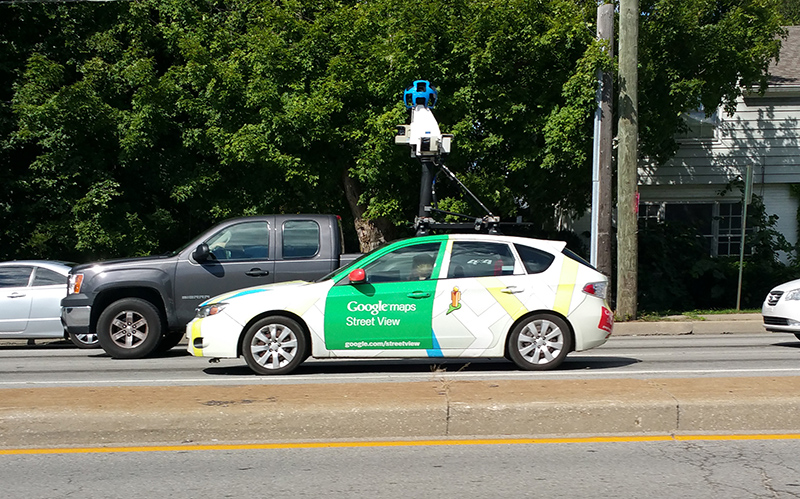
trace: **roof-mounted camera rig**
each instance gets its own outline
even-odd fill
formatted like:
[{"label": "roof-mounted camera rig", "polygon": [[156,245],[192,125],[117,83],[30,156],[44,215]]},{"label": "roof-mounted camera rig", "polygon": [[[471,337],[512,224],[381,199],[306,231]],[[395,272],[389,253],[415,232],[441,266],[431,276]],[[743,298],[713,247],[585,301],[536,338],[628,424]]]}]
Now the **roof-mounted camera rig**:
[{"label": "roof-mounted camera rig", "polygon": [[[441,134],[437,121],[431,110],[435,107],[438,95],[436,90],[425,80],[416,80],[404,93],[404,101],[406,108],[411,110],[411,122],[407,125],[398,125],[395,144],[411,146],[411,157],[421,160],[422,171],[419,210],[414,224],[417,235],[426,235],[433,229],[470,229],[492,233],[499,233],[499,217],[495,216],[444,164],[444,159],[451,149],[453,134]],[[437,209],[437,202],[435,194],[436,168],[453,180],[471,197],[481,206],[486,213],[482,218]],[[471,223],[445,223],[435,221],[431,216],[434,212],[470,219]]]}]

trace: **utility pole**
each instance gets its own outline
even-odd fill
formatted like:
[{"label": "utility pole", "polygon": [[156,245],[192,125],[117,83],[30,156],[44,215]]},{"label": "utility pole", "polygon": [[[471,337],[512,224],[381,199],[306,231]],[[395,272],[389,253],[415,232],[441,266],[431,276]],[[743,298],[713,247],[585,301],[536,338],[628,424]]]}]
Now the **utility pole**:
[{"label": "utility pole", "polygon": [[[600,272],[609,277],[612,275],[612,246],[611,242],[613,198],[612,194],[613,178],[612,174],[613,96],[613,79],[611,73],[598,71],[597,107],[595,113],[594,132],[592,208],[591,252],[590,261]],[[608,56],[613,58],[614,54],[613,48],[614,10],[614,3],[607,3],[597,7],[597,38],[608,43]]]},{"label": "utility pole", "polygon": [[623,320],[636,319],[637,310],[638,238],[638,192],[637,188],[638,148],[638,40],[639,0],[620,0],[619,73],[619,118],[618,129],[619,143],[618,148],[617,249],[617,316]]}]

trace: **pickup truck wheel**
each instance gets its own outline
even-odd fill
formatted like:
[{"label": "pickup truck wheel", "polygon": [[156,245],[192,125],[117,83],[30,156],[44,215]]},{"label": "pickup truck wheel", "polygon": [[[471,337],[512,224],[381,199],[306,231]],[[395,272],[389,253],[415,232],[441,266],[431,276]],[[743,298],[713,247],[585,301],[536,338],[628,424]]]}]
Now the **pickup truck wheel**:
[{"label": "pickup truck wheel", "polygon": [[285,317],[273,316],[259,320],[246,333],[243,340],[243,355],[249,367],[258,374],[286,374],[292,371],[305,360],[307,340],[303,328],[295,321]]},{"label": "pickup truck wheel", "polygon": [[72,343],[77,347],[83,349],[92,349],[99,348],[99,344],[97,336],[95,333],[89,333],[81,334],[69,333],[69,338]]},{"label": "pickup truck wheel", "polygon": [[556,316],[548,314],[538,314],[530,317],[518,324],[512,331],[508,339],[507,350],[508,355],[515,364],[522,369],[540,371],[554,369],[562,363],[571,349],[572,343],[572,337],[568,326],[564,320]]},{"label": "pickup truck wheel", "polygon": [[148,301],[137,298],[125,298],[112,303],[103,311],[98,320],[97,331],[99,343],[106,352],[114,358],[128,359],[143,358],[152,352],[158,345],[161,338],[162,328],[162,322],[158,310]]}]

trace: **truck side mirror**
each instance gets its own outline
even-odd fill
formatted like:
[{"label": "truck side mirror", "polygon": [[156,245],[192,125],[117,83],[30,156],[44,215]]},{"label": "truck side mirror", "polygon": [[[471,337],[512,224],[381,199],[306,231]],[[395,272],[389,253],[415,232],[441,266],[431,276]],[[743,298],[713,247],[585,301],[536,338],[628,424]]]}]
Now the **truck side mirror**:
[{"label": "truck side mirror", "polygon": [[360,284],[366,282],[366,274],[363,268],[358,268],[351,271],[348,275],[349,280],[351,284]]},{"label": "truck side mirror", "polygon": [[201,263],[207,260],[211,254],[209,248],[208,244],[204,243],[200,243],[196,248],[192,255],[197,262]]}]

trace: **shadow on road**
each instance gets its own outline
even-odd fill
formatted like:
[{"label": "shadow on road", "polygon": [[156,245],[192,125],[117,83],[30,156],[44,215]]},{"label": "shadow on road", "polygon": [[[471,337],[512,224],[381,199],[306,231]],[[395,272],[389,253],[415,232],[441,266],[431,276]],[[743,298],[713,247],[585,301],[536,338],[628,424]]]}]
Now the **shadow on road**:
[{"label": "shadow on road", "polygon": [[[511,362],[504,359],[478,359],[467,361],[460,359],[442,359],[436,363],[426,359],[385,360],[377,361],[373,359],[343,360],[327,360],[322,360],[307,362],[299,366],[290,376],[329,374],[384,374],[397,373],[488,372],[522,372]],[[578,356],[567,358],[560,368],[555,371],[597,370],[621,367],[641,362],[636,358],[607,356],[601,357],[583,357]],[[243,365],[231,366],[209,367],[203,370],[204,374],[220,376],[258,376],[241,361]]]}]

